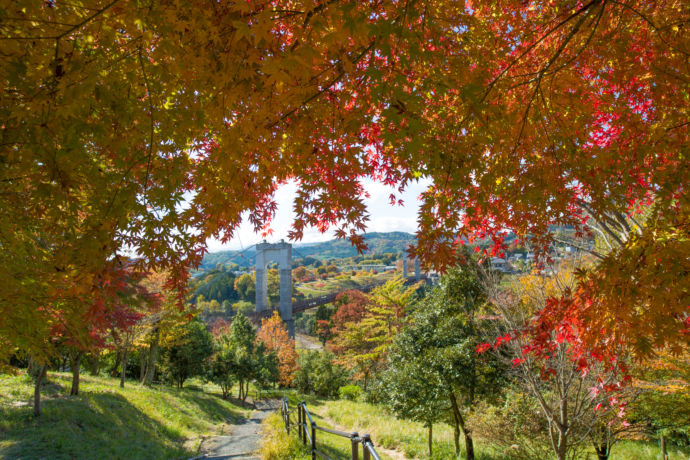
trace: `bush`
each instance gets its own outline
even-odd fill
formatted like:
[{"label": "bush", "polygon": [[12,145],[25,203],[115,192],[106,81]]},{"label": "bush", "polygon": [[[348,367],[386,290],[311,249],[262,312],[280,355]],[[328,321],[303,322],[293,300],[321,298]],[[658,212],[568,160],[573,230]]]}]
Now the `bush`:
[{"label": "bush", "polygon": [[300,355],[298,363],[299,369],[295,375],[295,384],[298,390],[303,393],[312,394],[325,397],[334,397],[338,395],[338,389],[347,383],[347,372],[345,368],[333,363],[333,355],[330,353],[313,350],[304,352]]},{"label": "bush", "polygon": [[360,400],[359,399],[362,393],[362,389],[357,385],[348,385],[342,386],[338,389],[338,394],[341,399],[346,399],[352,401]]},{"label": "bush", "polygon": [[509,390],[502,405],[494,406],[482,401],[470,415],[468,422],[478,437],[499,448],[510,452],[510,457],[517,459],[551,458],[551,449],[548,438],[548,424],[541,414],[536,401],[525,394],[513,390]]}]

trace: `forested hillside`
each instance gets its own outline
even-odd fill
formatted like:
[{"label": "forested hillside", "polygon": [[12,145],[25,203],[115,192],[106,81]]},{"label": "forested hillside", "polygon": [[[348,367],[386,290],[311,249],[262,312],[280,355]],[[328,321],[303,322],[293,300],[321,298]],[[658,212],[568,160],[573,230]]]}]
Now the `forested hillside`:
[{"label": "forested hillside", "polygon": [[[293,259],[305,257],[313,257],[321,260],[352,257],[358,255],[357,249],[347,240],[336,239],[325,242],[312,244],[295,245],[293,249]],[[397,253],[406,250],[410,245],[415,243],[416,239],[414,235],[402,232],[392,232],[378,233],[367,233],[364,236],[368,249],[364,254]],[[253,247],[243,251],[224,251],[206,254],[199,269],[208,269],[216,267],[219,263],[223,265],[236,264],[241,267],[249,267],[254,265],[256,251]]]}]

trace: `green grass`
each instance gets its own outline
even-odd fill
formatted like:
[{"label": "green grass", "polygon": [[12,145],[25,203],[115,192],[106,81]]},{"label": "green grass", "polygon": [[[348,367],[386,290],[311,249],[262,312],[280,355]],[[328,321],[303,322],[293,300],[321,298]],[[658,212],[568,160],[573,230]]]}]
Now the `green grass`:
[{"label": "green grass", "polygon": [[279,413],[273,413],[266,418],[262,424],[262,439],[260,453],[263,460],[297,460],[311,458],[310,450],[300,442],[294,431],[288,436],[282,418]]},{"label": "green grass", "polygon": [[[428,458],[428,430],[420,423],[398,419],[386,412],[382,407],[366,403],[341,400],[325,402],[321,410],[325,416],[347,430],[357,430],[361,433],[368,433],[376,443],[386,448],[403,452],[407,458]],[[433,459],[456,459],[454,452],[453,429],[445,423],[434,424],[433,433]],[[477,460],[493,460],[510,458],[508,456],[475,440],[475,452]],[[464,444],[460,449],[464,454]]]},{"label": "green grass", "polygon": [[50,372],[42,391],[42,415],[35,419],[31,405],[33,386],[31,379],[25,375],[0,375],[0,458],[40,458],[61,459],[84,458],[133,459],[162,459],[189,458],[197,453],[202,435],[216,435],[225,424],[247,415],[250,411],[216,396],[202,391],[198,386],[180,390],[168,387],[148,388],[129,381],[124,389],[119,388],[117,379],[82,375],[79,396],[69,397],[71,374]]},{"label": "green grass", "polygon": [[[422,424],[398,419],[390,415],[382,407],[366,403],[341,400],[327,401],[307,397],[307,404],[318,425],[323,423],[327,427],[336,427],[345,431],[355,431],[369,434],[377,445],[404,453],[407,458],[429,459],[427,443],[427,430]],[[654,442],[631,441],[625,440],[614,445],[610,460],[661,460],[659,445]],[[433,460],[455,459],[452,427],[441,423],[434,425]],[[474,443],[476,460],[506,460],[511,458],[510,452],[493,447],[490,440],[476,438]],[[336,458],[341,458],[349,452],[349,444],[332,440],[333,436],[317,433],[317,439],[326,443],[326,453],[332,457],[331,453],[337,453]],[[670,460],[690,460],[690,450],[671,446],[668,448]],[[300,396],[292,394],[290,398],[291,407],[295,407]],[[589,459],[597,459],[594,450],[590,448]],[[464,446],[461,439],[461,451],[464,459]]]},{"label": "green grass", "polygon": [[[626,460],[630,459],[641,460],[662,460],[659,444],[655,442],[648,442],[623,440],[613,446],[610,460]],[[686,448],[685,449],[674,446],[668,446],[667,450],[669,454],[669,460],[690,460],[690,449]]]},{"label": "green grass", "polygon": [[[273,419],[267,420],[264,435],[264,446],[262,453],[266,459],[299,458],[311,458],[310,450],[302,446],[297,437],[297,427],[293,427],[289,439],[285,434],[282,418],[278,415],[277,420]],[[305,400],[315,423],[319,426],[338,430],[342,428],[333,424],[325,414],[328,402],[311,396],[300,395],[294,392],[287,392],[293,412],[291,418],[294,424],[298,421],[296,408],[299,401]],[[331,458],[337,459],[350,458],[351,450],[351,444],[349,439],[321,431],[316,431],[317,449]],[[390,460],[390,457],[379,451],[380,458]],[[359,456],[362,458],[361,446]],[[276,424],[280,429],[275,429]],[[360,435],[365,433],[361,430]],[[349,432],[354,430],[345,430]]]},{"label": "green grass", "polygon": [[296,289],[302,293],[308,298],[321,296],[336,292],[340,292],[345,290],[356,289],[360,286],[370,284],[376,281],[386,281],[393,278],[394,274],[388,273],[371,274],[366,273],[354,276],[347,279],[328,278],[325,280],[318,280],[310,282],[297,284]]}]

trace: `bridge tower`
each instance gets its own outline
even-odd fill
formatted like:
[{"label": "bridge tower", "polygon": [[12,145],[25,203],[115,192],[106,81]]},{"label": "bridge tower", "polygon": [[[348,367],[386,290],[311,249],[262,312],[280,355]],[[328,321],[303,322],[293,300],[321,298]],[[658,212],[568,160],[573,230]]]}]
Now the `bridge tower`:
[{"label": "bridge tower", "polygon": [[272,244],[265,241],[256,245],[256,312],[260,313],[268,309],[268,299],[267,274],[266,267],[269,261],[277,261],[280,268],[280,295],[279,312],[282,319],[286,326],[291,338],[295,338],[294,322],[292,312],[292,266],[291,253],[292,245],[281,240],[281,242]]},{"label": "bridge tower", "polygon": [[[418,282],[421,278],[421,271],[420,262],[418,258],[414,258],[414,265],[415,277]],[[408,259],[406,255],[404,255],[403,258],[403,276],[406,280],[408,276]]]}]

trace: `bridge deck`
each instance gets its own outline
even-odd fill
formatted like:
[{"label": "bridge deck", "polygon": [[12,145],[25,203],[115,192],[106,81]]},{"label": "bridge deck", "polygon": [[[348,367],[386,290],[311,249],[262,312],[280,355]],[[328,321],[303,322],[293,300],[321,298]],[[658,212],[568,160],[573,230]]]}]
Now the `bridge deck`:
[{"label": "bridge deck", "polygon": [[[343,292],[354,290],[364,292],[370,292],[375,288],[384,284],[389,280],[386,280],[357,287],[320,296],[305,299],[292,303],[292,310],[293,314],[306,311],[317,307],[323,305],[334,302],[337,296]],[[257,322],[262,318],[270,317],[273,313],[274,310],[269,309],[261,312],[256,312],[251,315],[251,319]],[[416,276],[411,276],[406,279],[405,284],[412,284],[417,281]],[[427,276],[422,276],[420,280],[425,280]]]}]

